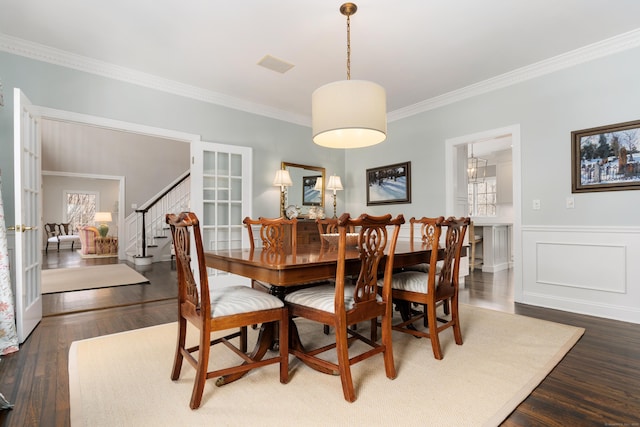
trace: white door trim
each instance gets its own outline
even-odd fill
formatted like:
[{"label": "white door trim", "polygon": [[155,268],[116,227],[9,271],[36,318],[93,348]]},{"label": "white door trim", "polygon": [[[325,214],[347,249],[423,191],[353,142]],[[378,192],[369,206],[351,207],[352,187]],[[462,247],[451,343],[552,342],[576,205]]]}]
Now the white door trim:
[{"label": "white door trim", "polygon": [[523,300],[522,255],[522,236],[521,232],[522,222],[522,188],[521,145],[520,124],[516,124],[505,127],[494,129],[448,139],[445,142],[445,189],[446,199],[445,208],[447,216],[455,214],[455,196],[456,156],[456,146],[468,144],[476,141],[489,139],[510,134],[512,139],[513,197],[513,237],[514,273],[514,299],[517,303]]}]

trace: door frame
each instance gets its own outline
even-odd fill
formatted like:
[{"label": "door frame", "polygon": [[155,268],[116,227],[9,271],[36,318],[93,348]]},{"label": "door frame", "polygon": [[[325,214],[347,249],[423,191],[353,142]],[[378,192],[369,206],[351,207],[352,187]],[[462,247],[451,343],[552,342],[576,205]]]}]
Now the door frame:
[{"label": "door frame", "polygon": [[522,220],[522,190],[521,143],[520,124],[515,124],[505,127],[492,129],[448,139],[445,142],[445,190],[446,200],[445,205],[446,215],[455,215],[456,181],[459,163],[457,155],[459,151],[457,147],[510,134],[512,139],[512,176],[513,206],[513,231],[512,235],[514,263],[514,301],[519,302],[523,300],[522,255],[522,238],[521,234]]}]

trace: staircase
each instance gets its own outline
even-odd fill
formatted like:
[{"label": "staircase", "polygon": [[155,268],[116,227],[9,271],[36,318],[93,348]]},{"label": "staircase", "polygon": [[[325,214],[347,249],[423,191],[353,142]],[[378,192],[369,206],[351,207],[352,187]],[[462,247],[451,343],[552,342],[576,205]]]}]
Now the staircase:
[{"label": "staircase", "polygon": [[126,251],[128,261],[138,265],[147,265],[153,262],[166,261],[171,260],[171,239],[169,227],[165,224],[165,217],[167,213],[176,213],[188,210],[190,203],[190,172],[187,171],[161,191],[148,202],[144,204],[125,219]]}]

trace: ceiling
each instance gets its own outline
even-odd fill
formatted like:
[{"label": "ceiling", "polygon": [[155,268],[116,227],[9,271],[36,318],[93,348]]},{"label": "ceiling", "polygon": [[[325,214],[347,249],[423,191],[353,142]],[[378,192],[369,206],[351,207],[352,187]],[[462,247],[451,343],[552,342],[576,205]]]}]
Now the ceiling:
[{"label": "ceiling", "polygon": [[[249,111],[270,111],[269,115],[304,124],[310,123],[311,94],[315,88],[332,81],[346,79],[346,18],[339,13],[340,0],[245,0],[241,1],[181,0],[55,0],[0,0],[0,35],[6,35],[0,49],[12,52],[11,43],[27,41],[58,49],[51,51],[59,56],[71,53],[77,64],[79,55],[98,68],[106,63],[147,74],[153,78],[203,92],[217,103]],[[375,81],[387,89],[387,111],[398,111],[451,92],[631,31],[639,28],[640,0],[406,0],[402,2],[387,0],[361,0],[356,2],[359,11],[351,18],[351,78]],[[295,65],[284,74],[256,65],[267,54]]]}]

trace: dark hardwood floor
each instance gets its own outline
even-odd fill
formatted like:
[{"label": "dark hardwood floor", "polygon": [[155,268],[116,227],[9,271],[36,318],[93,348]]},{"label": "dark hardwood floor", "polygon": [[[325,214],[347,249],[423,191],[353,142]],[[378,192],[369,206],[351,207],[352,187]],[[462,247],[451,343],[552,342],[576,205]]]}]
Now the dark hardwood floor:
[{"label": "dark hardwood floor", "polygon": [[156,263],[151,266],[135,266],[124,261],[119,261],[115,258],[104,258],[82,259],[75,251],[61,250],[60,252],[52,251],[43,256],[43,264],[42,269],[69,268],[116,263],[121,262],[129,265],[148,279],[150,283],[107,288],[50,294],[43,295],[43,317],[101,309],[161,301],[176,298],[176,271],[172,270],[170,262]]},{"label": "dark hardwood floor", "polygon": [[[490,274],[475,271],[467,279],[467,284],[461,292],[461,302],[582,327],[586,329],[584,336],[541,384],[504,422],[504,426],[640,426],[640,325],[627,323],[513,303],[511,271]],[[68,350],[72,341],[170,322],[176,319],[175,299],[144,302],[144,297],[129,286],[110,288],[109,294],[103,295],[98,291],[82,291],[83,311],[61,315],[52,312],[44,318],[18,352],[3,358],[0,364],[0,390],[15,406],[14,410],[0,412],[0,426],[69,426]],[[143,274],[150,279],[153,293],[169,295],[175,287],[175,273],[168,262],[155,263]],[[52,260],[51,251],[44,268],[84,264],[73,258]],[[68,295],[57,295],[57,299],[67,299]],[[56,301],[51,303],[52,308],[59,305]]]}]

